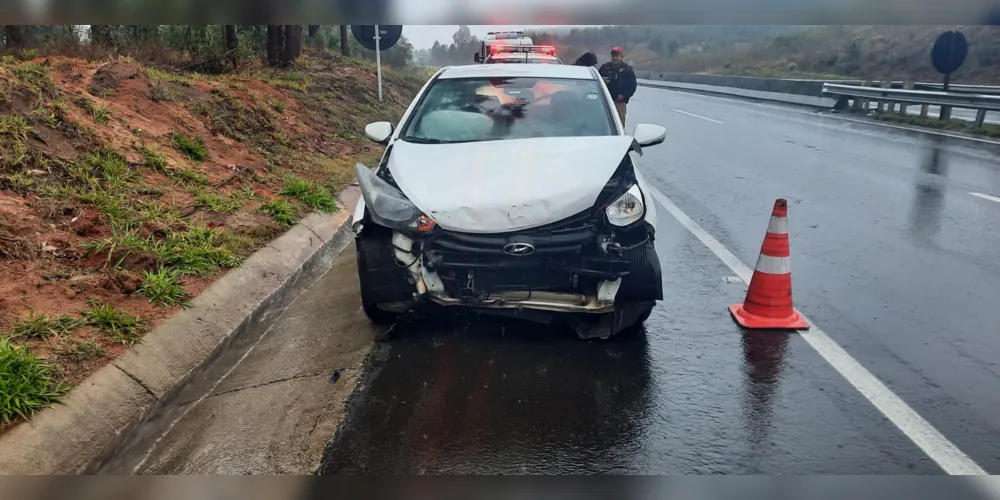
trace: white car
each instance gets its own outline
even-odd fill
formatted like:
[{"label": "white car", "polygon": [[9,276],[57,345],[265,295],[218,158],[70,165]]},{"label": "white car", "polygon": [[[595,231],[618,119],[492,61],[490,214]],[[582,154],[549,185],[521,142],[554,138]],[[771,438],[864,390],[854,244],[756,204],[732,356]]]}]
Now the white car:
[{"label": "white car", "polygon": [[629,137],[618,119],[607,89],[595,68],[566,65],[500,64],[443,67],[424,85],[395,128],[388,122],[370,123],[366,128],[367,137],[388,147],[375,170],[359,164],[356,169],[362,193],[353,218],[363,310],[373,322],[388,322],[421,300],[547,322],[564,321],[582,338],[605,338],[643,322],[662,295],[660,263],[653,244],[656,212],[637,164],[643,148],[663,143],[667,131],[660,125],[640,124]]}]

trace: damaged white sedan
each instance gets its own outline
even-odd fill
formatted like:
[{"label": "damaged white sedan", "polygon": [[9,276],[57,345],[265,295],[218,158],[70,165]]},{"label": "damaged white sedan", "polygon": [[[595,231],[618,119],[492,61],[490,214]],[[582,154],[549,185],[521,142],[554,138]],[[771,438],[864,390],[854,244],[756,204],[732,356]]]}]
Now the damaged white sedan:
[{"label": "damaged white sedan", "polygon": [[637,166],[643,148],[664,142],[666,131],[659,125],[639,124],[629,137],[618,119],[611,98],[597,71],[588,67],[526,64],[461,66],[441,69],[425,84],[395,129],[388,121],[368,124],[365,134],[388,147],[375,170],[358,164],[357,175],[362,194],[353,218],[363,310],[373,322],[387,322],[416,303],[425,301],[548,322],[565,321],[582,338],[606,338],[643,322],[662,295],[660,263],[654,248],[655,210]]}]

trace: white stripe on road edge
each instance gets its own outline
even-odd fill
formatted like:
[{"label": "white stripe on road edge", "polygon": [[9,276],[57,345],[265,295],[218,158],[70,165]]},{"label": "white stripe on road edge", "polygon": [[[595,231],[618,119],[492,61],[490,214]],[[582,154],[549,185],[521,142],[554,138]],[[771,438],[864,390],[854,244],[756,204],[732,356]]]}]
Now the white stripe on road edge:
[{"label": "white stripe on road edge", "polygon": [[[812,329],[798,334],[886,417],[946,472],[953,475],[986,475],[985,471],[896,395],[811,321],[807,319]],[[747,283],[752,279],[752,270],[658,190],[650,189],[650,194],[686,228]],[[992,498],[1000,498],[1000,491],[990,491]]]},{"label": "white stripe on road edge", "polygon": [[708,95],[692,91],[679,90],[655,85],[645,84],[645,86],[659,90],[683,93],[688,95],[755,106],[826,118],[903,130],[972,141],[996,145],[1000,145],[1000,141],[996,141],[972,136],[966,136],[941,132],[929,129],[916,128],[874,121],[851,118],[841,115],[817,113],[793,108],[791,104],[786,107],[766,104],[742,99],[730,98]]},{"label": "white stripe on road edge", "polygon": [[713,119],[701,116],[695,114],[680,110],[674,108],[674,112],[697,118],[700,119],[719,124],[723,124],[724,122]]},{"label": "white stripe on road edge", "polygon": [[998,197],[981,193],[973,192],[968,193],[973,196],[992,201],[1000,203],[1000,197]]}]

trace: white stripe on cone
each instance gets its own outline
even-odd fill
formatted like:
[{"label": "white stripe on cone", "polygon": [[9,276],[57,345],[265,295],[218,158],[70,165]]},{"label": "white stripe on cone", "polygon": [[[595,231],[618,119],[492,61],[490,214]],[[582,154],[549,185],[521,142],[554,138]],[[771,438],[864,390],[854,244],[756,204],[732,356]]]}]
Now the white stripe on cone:
[{"label": "white stripe on cone", "polygon": [[777,257],[761,254],[756,266],[755,271],[768,274],[788,274],[791,272],[790,261],[790,257]]},{"label": "white stripe on cone", "polygon": [[788,234],[788,226],[787,217],[782,217],[772,216],[769,223],[767,232],[774,234]]}]

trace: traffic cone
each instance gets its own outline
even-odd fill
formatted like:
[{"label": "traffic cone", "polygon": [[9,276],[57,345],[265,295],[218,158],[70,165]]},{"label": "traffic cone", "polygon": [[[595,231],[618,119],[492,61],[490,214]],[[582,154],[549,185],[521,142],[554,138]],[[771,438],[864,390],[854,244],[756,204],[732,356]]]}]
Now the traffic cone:
[{"label": "traffic cone", "polygon": [[735,321],[745,329],[768,329],[799,330],[808,329],[809,325],[793,307],[790,261],[790,250],[788,241],[787,200],[778,198],[775,203],[765,239],[762,245],[761,251],[744,303],[731,305],[729,309]]}]

